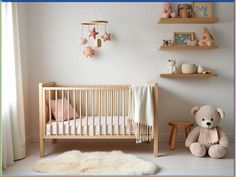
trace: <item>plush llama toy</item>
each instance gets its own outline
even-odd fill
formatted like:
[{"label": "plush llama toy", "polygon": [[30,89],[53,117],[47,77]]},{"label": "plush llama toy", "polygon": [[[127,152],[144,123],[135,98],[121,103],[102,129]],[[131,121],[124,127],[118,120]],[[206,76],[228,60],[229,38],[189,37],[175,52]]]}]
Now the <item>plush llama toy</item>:
[{"label": "plush llama toy", "polygon": [[220,108],[215,109],[213,106],[207,105],[204,106],[198,107],[194,107],[191,109],[191,113],[194,117],[195,115],[195,120],[198,126],[193,129],[188,136],[185,143],[186,147],[189,147],[192,154],[198,157],[202,157],[206,155],[207,154],[212,158],[222,158],[226,153],[226,151],[228,147],[228,141],[226,136],[224,132],[218,125],[220,122],[224,117],[224,113],[222,109]]},{"label": "plush llama toy", "polygon": [[174,59],[169,59],[168,62],[168,66],[167,71],[170,75],[171,74],[177,73],[177,69],[176,62]]}]

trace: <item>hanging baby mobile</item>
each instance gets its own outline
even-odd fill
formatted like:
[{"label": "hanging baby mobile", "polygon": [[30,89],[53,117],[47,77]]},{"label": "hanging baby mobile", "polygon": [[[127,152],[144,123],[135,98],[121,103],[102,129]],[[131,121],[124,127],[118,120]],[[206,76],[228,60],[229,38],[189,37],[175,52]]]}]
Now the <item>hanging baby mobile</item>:
[{"label": "hanging baby mobile", "polygon": [[[85,50],[84,48],[83,53],[87,58],[89,57],[93,57],[95,54],[95,48],[100,48],[102,45],[102,39],[103,41],[104,42],[111,41],[111,34],[106,31],[106,26],[108,22],[109,21],[98,20],[94,20],[96,21],[89,21],[83,22],[81,23],[82,27],[82,36],[80,39],[80,44],[83,46],[85,46]],[[87,27],[88,32],[88,36],[85,37],[84,34],[84,28]],[[91,42],[93,42],[93,45],[91,45]]]}]

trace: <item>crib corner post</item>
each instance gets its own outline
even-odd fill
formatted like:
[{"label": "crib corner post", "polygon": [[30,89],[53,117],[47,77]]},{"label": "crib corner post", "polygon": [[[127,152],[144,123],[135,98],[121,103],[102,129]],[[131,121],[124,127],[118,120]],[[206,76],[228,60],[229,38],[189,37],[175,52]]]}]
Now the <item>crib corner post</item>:
[{"label": "crib corner post", "polygon": [[154,83],[153,99],[154,107],[154,143],[153,147],[154,155],[155,158],[158,157],[158,85]]},{"label": "crib corner post", "polygon": [[42,136],[44,136],[43,132],[44,134],[43,128],[44,130],[43,125],[43,84],[41,83],[39,83],[39,131],[40,147],[40,157],[42,158],[44,155],[44,137]]}]

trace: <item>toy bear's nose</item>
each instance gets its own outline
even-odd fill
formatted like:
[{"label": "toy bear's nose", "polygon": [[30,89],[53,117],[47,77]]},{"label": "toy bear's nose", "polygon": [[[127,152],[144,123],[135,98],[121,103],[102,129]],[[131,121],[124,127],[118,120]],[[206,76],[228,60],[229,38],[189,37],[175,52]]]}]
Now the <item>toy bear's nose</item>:
[{"label": "toy bear's nose", "polygon": [[206,123],[208,126],[212,124],[209,122]]}]

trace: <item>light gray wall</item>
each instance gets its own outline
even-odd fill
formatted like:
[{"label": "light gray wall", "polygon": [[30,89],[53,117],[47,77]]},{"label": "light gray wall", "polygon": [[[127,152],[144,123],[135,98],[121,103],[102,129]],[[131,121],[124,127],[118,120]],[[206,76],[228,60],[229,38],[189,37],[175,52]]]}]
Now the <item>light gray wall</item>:
[{"label": "light gray wall", "polygon": [[[234,76],[234,32],[233,3],[215,3],[214,8],[215,15],[220,18],[220,22],[215,24],[181,24],[157,24],[158,19],[161,15],[162,3],[27,3],[27,27],[28,49],[29,53],[28,57],[29,77],[25,76],[29,81],[30,111],[31,124],[33,139],[37,141],[38,133],[38,83],[41,82],[53,81],[65,83],[117,84],[120,83],[142,83],[152,79],[158,83],[160,88],[159,103],[159,117],[160,137],[161,141],[166,141],[169,134],[168,121],[174,119],[193,120],[190,114],[190,108],[196,105],[211,104],[217,107],[222,107],[226,114],[226,118],[222,120],[221,125],[233,140],[234,126],[233,82]],[[173,32],[196,32],[197,36],[203,27],[207,27],[215,36],[215,42],[219,47],[219,49],[202,51],[170,51],[166,52],[157,50],[163,39],[173,38]],[[112,42],[104,44],[102,48],[96,51],[97,56],[93,59],[87,59],[82,54],[82,47],[76,42],[81,33],[80,21],[92,19],[103,19],[108,20],[107,30],[112,33]],[[176,58],[178,66],[185,62],[205,65],[219,74],[219,77],[206,79],[168,79],[160,78],[159,74],[165,72],[168,58]]]}]

